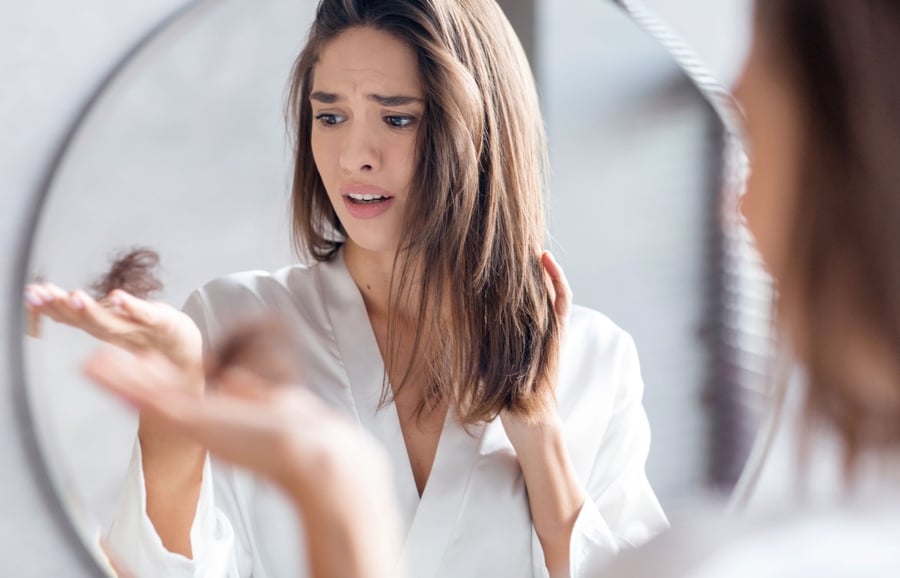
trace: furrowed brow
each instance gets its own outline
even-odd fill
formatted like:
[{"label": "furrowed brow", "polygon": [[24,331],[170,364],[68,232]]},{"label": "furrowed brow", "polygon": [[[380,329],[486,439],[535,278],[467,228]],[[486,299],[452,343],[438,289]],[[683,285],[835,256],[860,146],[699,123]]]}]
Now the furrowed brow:
[{"label": "furrowed brow", "polygon": [[310,100],[316,101],[320,102],[324,104],[332,104],[340,100],[337,94],[317,91],[310,94]]},{"label": "furrowed brow", "polygon": [[376,94],[369,94],[368,98],[384,106],[402,106],[412,104],[419,104],[425,102],[421,98],[409,96],[403,96],[399,95],[395,96],[384,96]]}]

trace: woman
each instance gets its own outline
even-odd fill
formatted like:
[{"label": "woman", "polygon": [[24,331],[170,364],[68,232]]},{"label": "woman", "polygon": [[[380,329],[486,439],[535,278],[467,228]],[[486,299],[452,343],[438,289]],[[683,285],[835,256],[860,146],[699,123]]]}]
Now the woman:
[{"label": "woman", "polygon": [[[650,434],[641,403],[642,384],[632,339],[601,315],[570,305],[563,274],[542,251],[545,239],[543,208],[545,145],[534,83],[521,47],[499,8],[490,0],[375,2],[327,0],[320,4],[308,41],[294,68],[290,105],[296,128],[296,164],[293,195],[294,234],[300,252],[315,262],[269,274],[245,273],[214,281],[192,295],[184,309],[189,316],[115,292],[104,307],[78,291],[70,295],[52,286],[32,286],[27,296],[34,309],[135,351],[162,351],[179,369],[184,392],[199,398],[205,390],[200,349],[215,349],[229,327],[258,310],[275,309],[292,324],[305,384],[334,407],[355,419],[386,446],[393,472],[406,560],[413,576],[484,576],[585,575],[624,545],[642,542],[666,524],[643,470]],[[153,412],[144,412],[122,510],[110,535],[121,559],[137,560],[138,570],[260,576],[293,567],[292,511],[248,473],[215,464],[212,473],[205,465],[205,449]]]},{"label": "woman", "polygon": [[[848,478],[863,476],[864,465],[877,464],[879,492],[810,513],[786,511],[773,520],[738,529],[715,524],[698,534],[673,533],[647,550],[639,550],[617,562],[610,576],[848,576],[893,576],[900,573],[896,542],[900,529],[900,496],[896,491],[900,441],[900,269],[895,251],[900,247],[900,162],[900,79],[895,64],[900,52],[900,3],[888,0],[757,0],[755,44],[737,93],[747,115],[753,170],[742,209],[763,258],[779,287],[777,310],[779,332],[806,372],[806,431],[828,430],[842,442]],[[91,364],[92,375],[148,412],[162,412],[177,405],[188,417],[165,415],[174,425],[196,438],[213,442],[219,432],[243,431],[245,427],[236,416],[267,415],[270,410],[262,397],[249,402],[226,396],[205,404],[180,396],[171,399],[160,384],[112,379],[111,371],[127,371],[134,361],[97,358]],[[309,451],[298,450],[303,433],[288,425],[272,437],[287,441],[275,455],[292,456],[295,464],[308,464],[289,477],[250,462],[247,454],[213,446],[230,459],[267,473],[286,487],[309,477]],[[338,456],[342,451],[322,445],[316,450]],[[705,553],[696,544],[699,539],[708,540]],[[299,501],[314,499],[300,493]],[[155,396],[166,395],[165,405]]]},{"label": "woman", "polygon": [[[668,576],[703,577],[817,576],[864,578],[900,575],[900,492],[900,282],[900,100],[900,3],[895,0],[757,0],[754,44],[736,93],[746,112],[753,170],[741,208],[761,255],[778,286],[777,325],[784,346],[791,351],[805,373],[801,447],[820,449],[814,443],[837,441],[843,457],[844,494],[837,501],[781,510],[769,517],[729,525],[701,523],[694,531],[662,540],[653,551],[640,553],[655,560],[651,566],[636,559],[621,561],[612,575],[655,576],[663,566]],[[716,544],[701,555],[687,543],[702,540]],[[789,495],[795,504],[798,482]]]}]

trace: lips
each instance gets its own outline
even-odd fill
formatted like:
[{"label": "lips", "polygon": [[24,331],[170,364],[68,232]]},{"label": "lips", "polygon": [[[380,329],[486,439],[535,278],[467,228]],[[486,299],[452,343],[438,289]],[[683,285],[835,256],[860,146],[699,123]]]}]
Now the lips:
[{"label": "lips", "polygon": [[351,217],[358,219],[372,219],[384,213],[393,205],[394,197],[386,190],[374,185],[353,184],[355,185],[342,185],[339,190],[347,210]]}]

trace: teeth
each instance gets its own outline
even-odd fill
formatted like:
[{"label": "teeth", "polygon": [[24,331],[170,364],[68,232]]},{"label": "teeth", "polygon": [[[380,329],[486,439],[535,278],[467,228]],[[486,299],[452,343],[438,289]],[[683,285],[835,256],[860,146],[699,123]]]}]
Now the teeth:
[{"label": "teeth", "polygon": [[366,201],[386,199],[387,197],[382,195],[364,194],[357,194],[351,193],[347,196],[354,200],[361,201]]}]

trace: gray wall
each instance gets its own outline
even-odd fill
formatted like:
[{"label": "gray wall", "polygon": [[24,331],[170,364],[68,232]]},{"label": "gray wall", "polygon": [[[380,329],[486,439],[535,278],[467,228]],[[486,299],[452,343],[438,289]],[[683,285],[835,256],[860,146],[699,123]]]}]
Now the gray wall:
[{"label": "gray wall", "polygon": [[[112,0],[46,0],[31,3],[1,0],[0,15],[0,70],[4,87],[0,95],[0,177],[3,209],[0,213],[0,242],[5,249],[0,260],[3,275],[0,284],[0,297],[7,306],[0,329],[0,350],[5,356],[11,342],[20,338],[20,330],[8,324],[11,304],[19,302],[20,287],[14,286],[17,254],[25,229],[25,220],[35,194],[70,121],[107,69],[140,34],[180,2],[173,0],[134,1]],[[14,382],[8,359],[0,373],[0,394],[5,402],[0,405],[0,495],[4,496],[0,510],[0,573],[5,576],[90,576],[66,542],[65,535],[51,511],[40,481],[26,452],[25,439],[18,429],[22,422],[15,390],[20,385]],[[710,59],[721,78],[732,79],[746,36],[746,1],[726,2],[707,0],[658,0],[647,3],[658,8]]]}]

